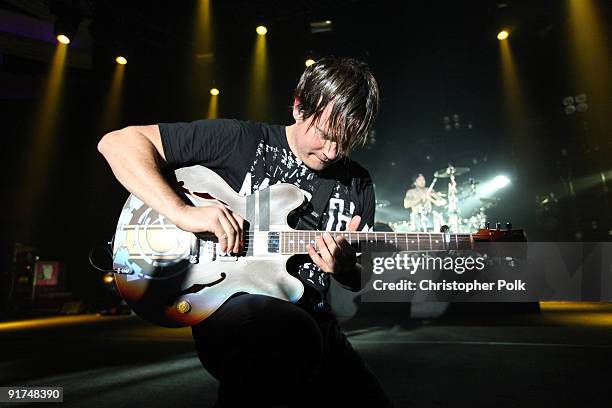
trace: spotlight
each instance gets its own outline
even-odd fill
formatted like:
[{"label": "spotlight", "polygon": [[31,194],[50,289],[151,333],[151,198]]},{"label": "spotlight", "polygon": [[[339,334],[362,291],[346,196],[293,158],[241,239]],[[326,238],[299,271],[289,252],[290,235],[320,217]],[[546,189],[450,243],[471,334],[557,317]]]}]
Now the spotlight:
[{"label": "spotlight", "polygon": [[305,62],[305,66],[308,67],[315,63],[315,61],[314,60],[309,58]]},{"label": "spotlight", "polygon": [[81,19],[81,17],[77,10],[71,9],[59,9],[54,12],[57,16],[54,26],[54,33],[59,43],[67,45],[73,41],[76,36]]},{"label": "spotlight", "polygon": [[576,109],[575,105],[567,105],[564,109],[564,111],[566,115],[570,115],[576,112],[577,109]]},{"label": "spotlight", "polygon": [[583,113],[587,111],[588,109],[588,104],[584,103],[579,103],[576,107],[577,112]]},{"label": "spotlight", "polygon": [[310,30],[312,34],[320,33],[331,32],[333,28],[331,20],[326,20],[322,21],[310,22]]},{"label": "spotlight", "polygon": [[112,284],[110,283],[114,282],[114,274],[111,272],[109,272],[105,274],[103,278],[104,283],[108,284]]},{"label": "spotlight", "polygon": [[210,90],[210,94],[214,96],[216,96],[220,94],[220,91],[216,88],[211,88]]},{"label": "spotlight", "polygon": [[120,55],[115,58],[116,63],[120,64],[121,65],[126,65],[127,63],[127,59],[123,56]]},{"label": "spotlight", "polygon": [[268,30],[267,29],[265,26],[258,26],[256,29],[256,33],[261,36],[262,36],[266,35]]},{"label": "spotlight", "polygon": [[588,99],[586,94],[582,93],[573,97],[571,96],[567,96],[562,99],[562,103],[564,107],[564,111],[566,115],[571,115],[577,112],[582,113],[586,112],[590,106],[586,103]]},{"label": "spotlight", "polygon": [[492,182],[494,189],[500,189],[505,187],[510,183],[510,179],[504,175],[500,175],[495,177],[492,181]]},{"label": "spotlight", "polygon": [[501,41],[502,41],[508,38],[509,36],[509,32],[506,30],[501,30],[497,35],[497,39]]},{"label": "spotlight", "polygon": [[67,35],[63,34],[58,34],[56,38],[59,43],[67,45],[71,42],[69,37]]},{"label": "spotlight", "polygon": [[571,96],[566,96],[568,97],[564,97],[562,100],[563,105],[566,106],[573,105],[574,103],[574,98]]},{"label": "spotlight", "polygon": [[583,94],[576,95],[575,98],[576,103],[586,103],[587,101],[587,95],[583,93]]}]

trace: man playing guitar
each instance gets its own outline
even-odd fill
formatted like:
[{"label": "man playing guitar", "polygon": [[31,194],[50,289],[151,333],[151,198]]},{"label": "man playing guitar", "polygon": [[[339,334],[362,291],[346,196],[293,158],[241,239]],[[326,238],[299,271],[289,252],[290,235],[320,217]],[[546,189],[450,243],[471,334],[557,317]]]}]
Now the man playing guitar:
[{"label": "man playing guitar", "polygon": [[[324,181],[332,181],[333,187],[318,226],[327,231],[370,230],[374,222],[375,201],[371,178],[366,170],[347,157],[351,149],[363,144],[376,116],[378,105],[378,86],[366,64],[352,59],[325,58],[306,68],[294,93],[293,125],[283,126],[234,120],[202,120],[189,123],[163,123],[145,126],[132,126],[106,134],[98,146],[119,182],[134,195],[185,231],[196,233],[209,232],[216,236],[223,252],[238,254],[244,246],[245,224],[243,219],[221,203],[202,207],[187,205],[164,178],[165,170],[200,164],[207,167],[222,177],[239,194],[247,196],[276,183],[291,183],[300,188],[308,201],[315,195]],[[308,246],[308,256],[296,256],[290,271],[304,283],[305,293],[296,304],[272,297],[243,293],[236,293],[209,317],[192,327],[199,358],[205,368],[220,382],[216,407],[274,406],[285,404],[292,406],[392,406],[379,383],[341,332],[326,300],[331,276],[348,289],[358,290],[360,286],[360,265],[355,252],[342,236],[331,233],[316,238],[316,247]]]}]

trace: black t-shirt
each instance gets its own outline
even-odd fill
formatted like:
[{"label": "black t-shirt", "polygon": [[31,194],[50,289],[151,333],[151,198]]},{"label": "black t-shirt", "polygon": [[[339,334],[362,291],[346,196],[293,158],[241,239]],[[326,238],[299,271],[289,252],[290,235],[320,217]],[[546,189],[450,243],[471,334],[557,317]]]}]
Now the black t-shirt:
[{"label": "black t-shirt", "polygon": [[[365,169],[350,159],[340,160],[321,172],[312,171],[295,156],[289,147],[284,126],[234,120],[219,119],[215,120],[201,120],[189,123],[159,124],[162,143],[167,163],[174,168],[200,164],[216,172],[239,194],[246,195],[278,183],[290,183],[300,188],[308,201],[316,190],[322,178],[334,178],[336,182],[333,192],[321,219],[322,229],[329,231],[344,231],[353,215],[362,215],[359,230],[371,230],[374,223],[375,201],[371,178]],[[317,291],[307,291],[307,295],[317,303],[323,300],[329,286],[329,274],[323,272],[305,255],[294,262],[299,278]],[[324,303],[319,303],[320,309]]]}]

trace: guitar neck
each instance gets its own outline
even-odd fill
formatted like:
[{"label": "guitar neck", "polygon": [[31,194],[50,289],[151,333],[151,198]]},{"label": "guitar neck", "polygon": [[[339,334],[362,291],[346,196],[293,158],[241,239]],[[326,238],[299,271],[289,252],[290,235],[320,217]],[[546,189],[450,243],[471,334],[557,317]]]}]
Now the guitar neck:
[{"label": "guitar neck", "polygon": [[[342,234],[348,243],[358,252],[362,252],[366,249],[370,251],[431,251],[464,250],[472,249],[474,241],[471,234],[418,233],[374,232],[344,232],[329,232],[333,235]],[[321,236],[326,231],[284,231],[279,233],[278,241],[280,253],[287,255],[307,253],[307,245],[311,244],[316,248],[316,237]]]}]

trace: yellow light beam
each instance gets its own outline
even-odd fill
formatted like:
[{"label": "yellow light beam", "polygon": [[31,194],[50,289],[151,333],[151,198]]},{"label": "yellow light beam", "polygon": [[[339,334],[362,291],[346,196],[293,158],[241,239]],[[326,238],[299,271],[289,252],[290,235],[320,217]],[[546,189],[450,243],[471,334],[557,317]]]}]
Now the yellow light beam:
[{"label": "yellow light beam", "polygon": [[520,120],[523,118],[525,109],[523,108],[524,96],[521,88],[521,84],[517,72],[509,41],[500,41],[499,45],[500,49],[500,55],[502,66],[502,81],[505,107],[505,110],[509,113],[511,121]]},{"label": "yellow light beam", "polygon": [[567,95],[575,95],[581,93],[587,93],[589,109],[587,114],[590,122],[591,132],[583,136],[594,139],[589,142],[595,142],[599,138],[605,140],[610,137],[607,130],[609,126],[609,104],[612,97],[612,86],[610,79],[612,51],[609,47],[609,28],[603,18],[605,14],[597,10],[596,2],[592,0],[568,0],[568,33],[569,39],[571,78],[568,85]]},{"label": "yellow light beam", "polygon": [[103,317],[96,314],[84,314],[86,315],[50,317],[17,321],[5,322],[0,323],[0,332],[7,332],[25,330],[32,330],[49,328],[53,327],[68,326],[80,324],[104,321],[129,318],[132,316],[109,316]]},{"label": "yellow light beam", "polygon": [[46,188],[49,166],[53,159],[57,141],[58,123],[61,101],[61,92],[63,85],[63,76],[67,51],[67,44],[57,43],[48,77],[42,93],[41,101],[34,116],[30,143],[31,149],[26,154],[23,161],[24,165],[21,189],[16,196],[17,200],[18,217],[24,222],[23,228],[25,233],[28,234],[32,219],[33,212],[38,209],[39,197],[44,194]]},{"label": "yellow light beam", "polygon": [[189,90],[188,98],[191,106],[196,110],[192,113],[202,117],[206,112],[207,95],[208,91],[207,86],[211,82],[214,77],[213,25],[211,0],[198,0],[196,7],[196,19],[194,23],[193,55],[190,63],[192,67],[192,75],[187,77],[189,82],[185,83]]},{"label": "yellow light beam", "polygon": [[268,70],[267,44],[266,36],[262,35],[256,35],[251,67],[250,82],[250,93],[247,97],[248,103],[248,115],[250,119],[263,121],[267,120],[269,91]]},{"label": "yellow light beam", "polygon": [[123,84],[124,80],[125,65],[120,64],[116,64],[114,70],[104,107],[101,123],[101,129],[103,133],[117,129],[119,126],[122,103]]},{"label": "yellow light beam", "polygon": [[197,7],[197,17],[195,31],[195,51],[197,55],[202,54],[206,54],[211,52],[212,39],[211,20],[211,13],[210,0],[199,0]]},{"label": "yellow light beam", "polygon": [[218,94],[216,95],[212,95],[210,96],[207,119],[216,119],[218,115]]},{"label": "yellow light beam", "polygon": [[610,74],[610,64],[609,51],[606,45],[608,39],[604,23],[599,17],[603,14],[598,13],[592,0],[569,0],[569,30],[573,61],[576,66],[579,81],[585,83],[594,89],[603,89],[609,91],[607,87]]},{"label": "yellow light beam", "polygon": [[531,164],[535,163],[531,156],[535,150],[531,148],[535,140],[530,133],[528,117],[528,104],[526,92],[524,90],[524,86],[519,76],[512,51],[510,40],[508,39],[499,42],[501,65],[502,73],[501,71],[503,102],[503,110],[505,114],[505,123],[504,127],[512,143],[512,147],[518,155],[518,158],[525,163]]}]

